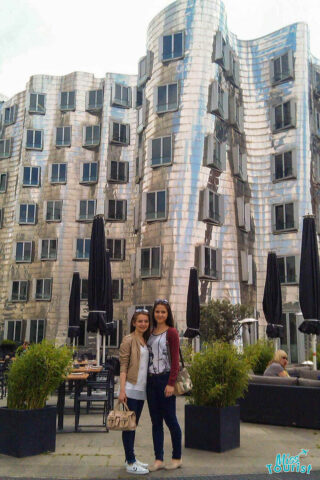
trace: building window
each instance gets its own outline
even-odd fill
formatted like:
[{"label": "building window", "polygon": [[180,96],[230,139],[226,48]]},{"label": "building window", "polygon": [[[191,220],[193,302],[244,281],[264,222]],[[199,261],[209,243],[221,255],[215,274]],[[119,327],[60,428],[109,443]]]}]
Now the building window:
[{"label": "building window", "polygon": [[4,210],[3,208],[0,208],[0,228],[4,227],[3,226]]},{"label": "building window", "polygon": [[15,259],[16,263],[30,263],[32,260],[32,242],[30,241],[26,242],[17,242],[16,245]]},{"label": "building window", "polygon": [[212,223],[218,225],[222,225],[224,218],[224,205],[222,196],[212,191],[212,190],[207,189],[200,193],[203,197],[202,212],[202,220],[206,222]]},{"label": "building window", "polygon": [[210,168],[212,168],[220,172],[225,171],[226,167],[226,142],[220,142],[212,133],[205,138],[204,159],[204,165]]},{"label": "building window", "polygon": [[161,277],[161,247],[149,247],[147,248],[141,248],[141,270],[140,274],[141,278],[156,277]]},{"label": "building window", "polygon": [[234,169],[234,175],[241,179],[244,183],[247,179],[247,157],[246,155],[242,150],[240,146],[241,145],[237,145],[232,148],[233,167]]},{"label": "building window", "polygon": [[13,106],[5,108],[4,115],[4,126],[7,126],[11,124],[15,123],[16,119],[17,109],[17,105],[13,105]]},{"label": "building window", "polygon": [[292,79],[294,74],[293,61],[293,51],[289,51],[273,59],[271,67],[272,75],[272,84],[279,83]]},{"label": "building window", "polygon": [[178,32],[173,34],[162,36],[162,61],[168,61],[178,59],[183,57],[184,53],[184,32]]},{"label": "building window", "polygon": [[109,182],[122,183],[126,183],[128,182],[129,170],[129,164],[128,162],[120,161],[112,161],[109,163],[110,167],[109,171],[108,180]]},{"label": "building window", "polygon": [[8,176],[7,173],[0,173],[0,193],[6,193],[7,185],[7,180]]},{"label": "building window", "polygon": [[279,270],[280,282],[286,284],[298,283],[296,268],[297,264],[298,257],[292,256],[287,256],[283,257],[279,257],[277,258],[278,266]]},{"label": "building window", "polygon": [[113,86],[112,91],[112,105],[114,106],[123,107],[127,107],[127,108],[131,107],[131,88],[127,86],[117,83],[116,82]]},{"label": "building window", "polygon": [[245,202],[245,199],[244,194],[243,196],[237,197],[236,200],[237,209],[238,217],[238,224],[239,228],[240,228],[246,232],[249,232],[251,229],[251,219],[250,204],[249,202]]},{"label": "building window", "polygon": [[80,282],[80,300],[85,301],[89,300],[88,299],[88,279],[81,279]]},{"label": "building window", "polygon": [[62,184],[66,183],[67,179],[67,164],[65,163],[56,163],[51,165],[51,173],[50,182],[53,184]]},{"label": "building window", "polygon": [[227,120],[229,115],[228,96],[228,92],[224,91],[222,87],[218,81],[214,81],[210,86],[209,91],[209,112],[218,116],[223,120]]},{"label": "building window", "polygon": [[50,278],[46,278],[44,279],[37,279],[36,282],[36,288],[35,299],[38,300],[42,300],[47,301],[51,300],[52,279]]},{"label": "building window", "polygon": [[241,281],[245,282],[249,285],[253,285],[253,258],[252,254],[248,254],[248,250],[242,250],[240,251],[241,273]]},{"label": "building window", "polygon": [[295,127],[295,103],[291,100],[278,105],[273,107],[272,111],[273,117],[273,131],[277,131],[293,127]]},{"label": "building window", "polygon": [[277,181],[292,178],[296,178],[296,174],[295,161],[294,151],[288,151],[280,153],[273,155],[273,181]]},{"label": "building window", "polygon": [[29,342],[32,343],[39,343],[44,339],[45,327],[45,320],[30,320],[29,323],[28,327],[29,331]]},{"label": "building window", "polygon": [[239,63],[237,59],[236,58],[235,54],[232,50],[229,45],[225,45],[223,54],[224,58],[224,65],[226,76],[235,86],[239,86]]},{"label": "building window", "polygon": [[75,109],[75,91],[70,91],[66,92],[61,92],[60,107],[61,110],[64,111],[74,111]]},{"label": "building window", "polygon": [[37,130],[29,129],[27,131],[26,149],[42,150],[43,146],[43,131],[41,130]]},{"label": "building window", "polygon": [[127,124],[123,124],[115,122],[112,122],[111,125],[112,134],[111,139],[111,143],[113,143],[123,145],[129,145],[130,141],[130,126]]},{"label": "building window", "polygon": [[4,329],[4,339],[6,340],[10,340],[16,342],[21,342],[22,338],[22,320],[5,320]]},{"label": "building window", "polygon": [[120,320],[114,320],[115,326],[111,335],[107,337],[106,347],[110,348],[114,348],[119,349],[122,338],[122,321]]},{"label": "building window", "polygon": [[314,91],[315,95],[319,97],[320,95],[320,73],[319,71],[315,71],[314,74]]},{"label": "building window", "polygon": [[81,166],[81,178],[80,183],[96,183],[98,179],[98,163],[96,162],[90,162],[88,163],[83,163]]},{"label": "building window", "polygon": [[125,259],[125,239],[112,239],[108,238],[107,241],[107,249],[109,250],[110,260],[113,261],[121,261]]},{"label": "building window", "polygon": [[162,137],[151,140],[151,166],[155,167],[163,165],[168,165],[172,163],[172,136],[165,136],[167,137]]},{"label": "building window", "polygon": [[315,121],[316,135],[319,136],[320,136],[320,111],[315,111]]},{"label": "building window", "polygon": [[241,133],[243,130],[243,108],[240,104],[239,97],[236,95],[232,95],[229,99],[229,124],[230,124],[234,127]]},{"label": "building window", "polygon": [[178,109],[178,85],[179,84],[175,83],[165,85],[156,87],[157,88],[156,93],[157,91],[156,100],[156,109],[157,113],[163,113],[171,111],[174,111]]},{"label": "building window", "polygon": [[47,202],[46,221],[59,222],[62,220],[62,203],[64,203],[60,200],[56,201],[49,201]]},{"label": "building window", "polygon": [[79,237],[76,241],[76,259],[79,259],[88,260],[90,255],[90,238],[83,239]]},{"label": "building window", "polygon": [[165,190],[161,191],[158,191],[146,193],[146,220],[149,221],[157,220],[166,219],[166,191]]},{"label": "building window", "polygon": [[36,208],[37,210],[36,204],[20,204],[19,213],[19,224],[35,224],[36,222]]},{"label": "building window", "polygon": [[199,255],[200,256],[199,261],[199,278],[205,278],[213,280],[221,279],[221,269],[222,265],[221,260],[221,250],[212,248],[210,247],[201,245],[198,249]]},{"label": "building window", "polygon": [[40,184],[40,167],[24,167],[23,170],[23,186],[26,187],[38,187]]},{"label": "building window", "polygon": [[123,299],[123,279],[113,279],[112,282],[112,297],[113,301],[122,301]]},{"label": "building window", "polygon": [[42,239],[41,242],[41,260],[56,260],[57,258],[57,243],[58,243],[57,239]]},{"label": "building window", "polygon": [[64,126],[62,127],[57,127],[56,132],[56,146],[58,147],[71,146],[71,126]]},{"label": "building window", "polygon": [[137,80],[138,87],[142,85],[151,77],[152,61],[152,52],[148,51],[146,56],[140,59],[138,66],[138,82]]},{"label": "building window", "polygon": [[7,158],[11,157],[12,144],[12,140],[11,138],[9,139],[4,139],[0,140],[0,158]]},{"label": "building window", "polygon": [[146,125],[146,102],[144,98],[143,101],[142,105],[138,108],[137,113],[137,133],[140,134],[144,129]]},{"label": "building window", "polygon": [[94,216],[95,214],[96,204],[96,200],[80,200],[79,205],[79,215],[78,220],[81,221],[93,221]]},{"label": "building window", "polygon": [[126,220],[126,200],[109,200],[111,199],[107,200],[107,207],[106,218],[110,221],[122,221]]},{"label": "building window", "polygon": [[274,218],[273,227],[274,232],[280,232],[284,231],[297,229],[297,224],[295,221],[295,208],[294,203],[284,203],[286,204],[273,205],[273,214]]},{"label": "building window", "polygon": [[46,95],[42,94],[30,93],[30,98],[29,113],[45,114],[45,96]]},{"label": "building window", "polygon": [[102,109],[103,105],[103,90],[101,89],[99,90],[93,90],[88,92],[87,97],[87,108],[85,108],[89,111],[99,111]]},{"label": "building window", "polygon": [[92,126],[88,126],[84,127],[84,133],[83,146],[89,148],[98,146],[100,143],[100,125],[94,125]]},{"label": "building window", "polygon": [[215,37],[214,41],[214,45],[212,57],[212,61],[217,63],[224,67],[225,61],[225,49],[226,43],[224,39],[221,31],[217,31]]},{"label": "building window", "polygon": [[28,281],[13,281],[12,284],[12,288],[11,301],[16,302],[25,302],[27,301],[28,289]]}]

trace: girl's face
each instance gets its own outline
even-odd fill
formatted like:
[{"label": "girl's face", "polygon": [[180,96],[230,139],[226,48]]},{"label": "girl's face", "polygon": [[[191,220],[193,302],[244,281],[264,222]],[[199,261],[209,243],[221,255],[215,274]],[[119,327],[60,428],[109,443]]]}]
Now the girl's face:
[{"label": "girl's face", "polygon": [[134,326],[136,331],[142,334],[146,332],[148,330],[149,324],[149,319],[148,315],[141,313],[143,314],[139,314],[136,319],[133,323],[133,327]]},{"label": "girl's face", "polygon": [[168,316],[168,312],[166,307],[162,304],[159,304],[155,307],[154,312],[154,317],[157,323],[157,325],[161,325],[165,324]]}]

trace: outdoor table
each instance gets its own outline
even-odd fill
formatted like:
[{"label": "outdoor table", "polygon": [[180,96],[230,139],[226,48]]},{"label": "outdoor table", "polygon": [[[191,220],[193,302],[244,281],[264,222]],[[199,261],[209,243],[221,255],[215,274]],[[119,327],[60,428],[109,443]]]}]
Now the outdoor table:
[{"label": "outdoor table", "polygon": [[78,372],[85,373],[100,373],[103,369],[103,367],[102,366],[98,367],[91,366],[89,365],[90,366],[85,366],[77,368],[72,368],[72,372],[74,373]]},{"label": "outdoor table", "polygon": [[57,409],[58,417],[58,430],[62,430],[63,428],[64,415],[65,399],[65,382],[66,380],[75,382],[75,395],[74,404],[76,403],[76,399],[80,394],[83,386],[89,376],[89,373],[78,372],[82,374],[73,373],[69,374],[65,379],[60,385],[58,391]]},{"label": "outdoor table", "polygon": [[87,365],[96,365],[96,360],[91,361],[85,360],[81,361],[76,361],[75,360],[74,365],[86,366]]}]

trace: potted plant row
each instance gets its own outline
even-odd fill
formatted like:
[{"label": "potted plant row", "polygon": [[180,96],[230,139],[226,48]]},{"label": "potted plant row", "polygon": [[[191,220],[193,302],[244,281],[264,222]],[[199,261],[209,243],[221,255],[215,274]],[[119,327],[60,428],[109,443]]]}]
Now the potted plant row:
[{"label": "potted plant row", "polygon": [[20,457],[35,455],[48,451],[55,451],[56,433],[56,406],[46,406],[49,395],[57,389],[69,371],[72,358],[72,350],[66,346],[58,347],[45,340],[40,343],[32,345],[11,364],[7,377],[8,389],[7,407],[0,408],[0,453]]},{"label": "potted plant row", "polygon": [[189,371],[193,384],[193,388],[189,398],[190,404],[185,405],[185,447],[219,452],[223,452],[240,446],[240,410],[237,399],[243,396],[248,384],[248,372],[250,367],[247,361],[239,354],[234,346],[228,343],[218,342],[205,346],[202,351],[194,355]]}]

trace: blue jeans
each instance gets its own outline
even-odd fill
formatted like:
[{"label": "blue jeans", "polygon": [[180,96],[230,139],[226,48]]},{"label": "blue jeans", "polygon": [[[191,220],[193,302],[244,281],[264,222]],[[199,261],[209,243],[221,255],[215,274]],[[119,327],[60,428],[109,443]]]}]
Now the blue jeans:
[{"label": "blue jeans", "polygon": [[[136,459],[135,456],[134,451],[135,431],[122,431],[122,439],[125,452],[126,461],[129,464],[135,463]],[[130,411],[134,411],[136,415],[136,422],[138,426],[138,424],[144,404],[144,400],[138,400],[130,398],[127,398],[127,404]]]},{"label": "blue jeans", "polygon": [[164,392],[165,388],[168,383],[169,374],[148,377],[147,388],[147,398],[150,415],[152,423],[152,431],[154,447],[155,459],[163,461],[164,452],[163,448],[164,442],[163,419],[170,431],[173,449],[172,454],[172,458],[177,459],[181,459],[181,450],[182,436],[180,427],[176,415],[176,398],[174,395],[170,397],[165,397]]}]

